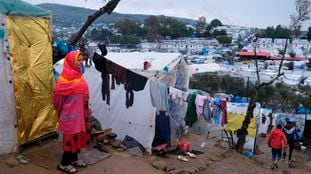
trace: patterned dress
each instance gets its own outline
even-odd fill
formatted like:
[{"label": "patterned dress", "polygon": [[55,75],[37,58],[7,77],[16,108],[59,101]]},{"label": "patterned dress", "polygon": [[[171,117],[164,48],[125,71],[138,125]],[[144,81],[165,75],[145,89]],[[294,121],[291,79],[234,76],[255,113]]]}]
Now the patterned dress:
[{"label": "patterned dress", "polygon": [[88,106],[89,94],[88,86],[86,81],[82,75],[81,67],[78,67],[77,60],[81,54],[79,51],[71,51],[66,55],[64,63],[63,70],[58,79],[54,89],[53,98],[53,103],[55,108],[59,114],[58,123],[58,127],[63,136],[63,150],[66,152],[74,152],[72,153],[80,152],[81,149],[86,148],[90,145],[89,115],[90,115]]}]

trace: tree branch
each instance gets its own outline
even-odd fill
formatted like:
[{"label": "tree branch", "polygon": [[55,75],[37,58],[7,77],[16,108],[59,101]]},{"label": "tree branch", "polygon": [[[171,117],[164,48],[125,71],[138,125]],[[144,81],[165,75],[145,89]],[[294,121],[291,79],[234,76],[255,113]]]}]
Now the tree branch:
[{"label": "tree branch", "polygon": [[69,45],[71,45],[76,44],[85,32],[87,29],[97,18],[106,13],[111,14],[112,12],[116,7],[120,1],[121,0],[110,0],[106,5],[102,7],[92,15],[88,17],[86,21],[79,31],[73,38],[69,43]]},{"label": "tree branch", "polygon": [[281,71],[281,70],[285,56],[288,44],[288,40],[291,39],[295,38],[299,32],[301,25],[302,22],[308,19],[309,19],[309,17],[311,2],[310,0],[296,0],[296,10],[298,14],[292,15],[290,16],[291,20],[291,23],[289,27],[290,31],[289,36],[286,40],[284,52],[282,56],[282,59],[280,63],[277,76],[270,81],[266,83],[261,83],[260,85],[259,71],[257,62],[256,47],[255,45],[255,49],[254,49],[257,72],[258,85],[256,85],[255,91],[254,95],[250,97],[250,99],[245,118],[240,129],[238,131],[238,140],[236,148],[238,152],[242,153],[245,142],[245,140],[247,133],[247,129],[250,122],[253,116],[253,112],[255,107],[256,107],[256,102],[258,97],[259,89],[264,86],[270,85],[271,84],[281,76],[285,74]]},{"label": "tree branch", "polygon": [[311,96],[311,92],[308,92],[300,89],[296,87],[293,89],[300,92]]},{"label": "tree branch", "polygon": [[279,80],[277,79],[284,75],[284,72],[283,72],[279,74],[271,80],[272,81],[262,83],[256,87],[256,89],[260,89],[261,87],[269,85],[273,83],[277,80]]}]

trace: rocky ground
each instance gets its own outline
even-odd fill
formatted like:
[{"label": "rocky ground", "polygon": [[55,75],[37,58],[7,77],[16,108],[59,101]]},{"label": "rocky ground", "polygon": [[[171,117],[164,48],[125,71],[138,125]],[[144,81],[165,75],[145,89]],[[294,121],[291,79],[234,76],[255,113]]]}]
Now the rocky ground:
[{"label": "rocky ground", "polygon": [[[161,174],[165,173],[176,174],[200,174],[211,173],[215,174],[232,173],[240,174],[243,173],[247,174],[262,173],[291,174],[289,173],[309,174],[311,170],[311,153],[307,151],[305,152],[294,150],[295,168],[288,168],[286,160],[280,161],[280,169],[270,170],[270,150],[265,143],[265,138],[259,138],[258,145],[260,150],[259,154],[250,159],[236,152],[228,147],[228,143],[217,137],[212,137],[208,138],[195,135],[188,135],[183,138],[183,141],[191,142],[193,149],[201,150],[205,153],[194,158],[188,158],[188,162],[178,160],[176,154],[169,154],[162,157],[153,155],[144,155],[139,152],[130,150],[122,151],[118,151],[110,145],[106,146],[110,152],[110,157],[106,158],[98,163],[89,166],[79,171],[80,174],[89,174],[94,173],[99,174],[118,174],[122,173],[131,174],[141,174],[145,173],[152,174]],[[40,146],[35,145],[27,149],[20,155],[29,162],[24,165],[19,163],[16,159],[16,154],[0,155],[0,173],[11,174],[21,173],[26,174],[46,174],[63,173],[55,169],[61,157],[61,149],[59,141],[52,141]],[[202,143],[206,145],[202,148]]]}]

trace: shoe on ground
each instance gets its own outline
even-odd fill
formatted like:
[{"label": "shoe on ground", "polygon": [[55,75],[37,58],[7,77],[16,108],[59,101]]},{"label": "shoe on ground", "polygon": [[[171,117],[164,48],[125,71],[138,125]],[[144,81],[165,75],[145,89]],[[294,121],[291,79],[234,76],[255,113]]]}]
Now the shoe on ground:
[{"label": "shoe on ground", "polygon": [[177,159],[184,162],[188,162],[190,160],[184,156],[179,155],[178,154]]},{"label": "shoe on ground", "polygon": [[104,145],[104,144],[99,143],[96,145],[96,149],[97,149],[102,152],[109,153],[109,151]]}]

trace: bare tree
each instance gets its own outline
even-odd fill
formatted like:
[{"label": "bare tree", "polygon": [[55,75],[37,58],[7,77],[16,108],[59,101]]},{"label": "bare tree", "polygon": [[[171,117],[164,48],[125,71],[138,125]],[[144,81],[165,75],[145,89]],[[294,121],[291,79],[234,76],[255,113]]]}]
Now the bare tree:
[{"label": "bare tree", "polygon": [[311,4],[310,0],[296,0],[296,13],[290,16],[291,21],[289,27],[290,32],[289,36],[286,40],[284,48],[284,52],[282,54],[282,58],[280,62],[277,76],[272,79],[271,81],[263,83],[260,82],[259,70],[258,65],[256,52],[257,42],[257,40],[254,46],[254,53],[257,75],[257,79],[256,90],[255,94],[250,97],[249,105],[248,106],[246,115],[241,127],[237,132],[238,140],[236,147],[236,150],[241,153],[243,152],[243,148],[246,140],[245,139],[247,134],[247,130],[251,120],[253,117],[254,108],[256,107],[256,102],[258,97],[259,91],[263,86],[266,86],[272,84],[282,76],[285,74],[281,71],[286,52],[288,45],[289,40],[296,38],[299,34],[302,23],[303,22],[309,19],[310,9],[310,4]]},{"label": "bare tree", "polygon": [[76,44],[85,32],[87,29],[97,18],[106,13],[109,14],[111,14],[116,7],[120,1],[121,0],[109,0],[106,4],[94,13],[93,15],[89,16],[84,24],[80,29],[78,33],[69,41],[69,45],[71,45]]}]

